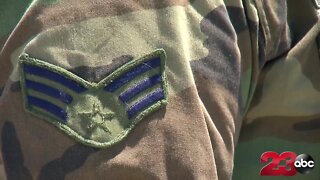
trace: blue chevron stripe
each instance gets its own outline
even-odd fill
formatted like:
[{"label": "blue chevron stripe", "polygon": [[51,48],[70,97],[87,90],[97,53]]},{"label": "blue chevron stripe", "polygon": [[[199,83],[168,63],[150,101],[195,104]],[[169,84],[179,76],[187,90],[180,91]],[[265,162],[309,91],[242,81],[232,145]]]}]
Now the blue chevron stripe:
[{"label": "blue chevron stripe", "polygon": [[67,118],[67,114],[66,111],[55,105],[45,100],[32,96],[27,96],[29,106],[30,105],[35,106],[44,110],[52,114],[57,117],[61,120],[61,122],[65,123]]},{"label": "blue chevron stripe", "polygon": [[146,72],[161,65],[161,61],[160,57],[158,57],[153,59],[152,59],[132,69],[128,72],[122,75],[116,79],[111,83],[106,86],[105,89],[106,91],[113,92],[131,80],[145,72]]},{"label": "blue chevron stripe", "polygon": [[153,76],[145,79],[139,82],[135,86],[130,88],[124,92],[120,94],[119,98],[122,102],[127,103],[135,96],[141,92],[161,82],[162,80],[161,75],[159,74],[157,74]]},{"label": "blue chevron stripe", "polygon": [[78,93],[81,93],[87,90],[87,89],[80,84],[70,79],[65,77],[62,75],[57,73],[41,67],[35,66],[28,64],[24,64],[24,66],[23,68],[25,73],[39,76],[56,82],[61,84]]},{"label": "blue chevron stripe", "polygon": [[46,85],[41,83],[36,82],[29,80],[25,80],[26,87],[42,93],[57,99],[66,104],[70,104],[73,100],[73,98],[68,94],[63,91],[57,89]]},{"label": "blue chevron stripe", "polygon": [[157,89],[151,93],[144,97],[136,103],[132,105],[132,106],[127,109],[127,114],[129,119],[133,118],[134,117],[140,112],[153,104],[165,98],[164,92],[162,88],[159,88]]}]

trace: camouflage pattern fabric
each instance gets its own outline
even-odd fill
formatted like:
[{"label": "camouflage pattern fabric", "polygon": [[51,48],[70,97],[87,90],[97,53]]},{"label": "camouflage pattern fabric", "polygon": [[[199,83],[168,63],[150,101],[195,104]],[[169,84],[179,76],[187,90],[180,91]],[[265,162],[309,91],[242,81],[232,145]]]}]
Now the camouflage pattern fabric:
[{"label": "camouflage pattern fabric", "polygon": [[[320,162],[320,80],[319,37],[320,25],[314,0],[274,0],[215,0],[211,1],[199,0],[186,1],[182,0],[168,0],[160,1],[138,0],[117,1],[101,0],[51,0],[17,1],[2,0],[0,4],[0,124],[1,137],[0,141],[5,171],[7,179],[37,179],[41,180],[60,179],[256,179],[262,179],[259,174],[260,170],[264,165],[259,162],[260,155],[266,151],[291,151],[310,154],[316,162]],[[65,69],[90,82],[98,82],[120,66],[133,59],[141,57],[160,48],[165,49],[167,57],[166,68],[168,84],[168,102],[167,106],[151,114],[138,124],[123,141],[109,148],[93,148],[77,142],[44,120],[26,112],[22,96],[18,63],[20,54],[24,53]],[[316,166],[310,175],[297,175],[289,179],[320,179],[320,169]],[[286,177],[266,177],[265,179],[285,179]]]}]

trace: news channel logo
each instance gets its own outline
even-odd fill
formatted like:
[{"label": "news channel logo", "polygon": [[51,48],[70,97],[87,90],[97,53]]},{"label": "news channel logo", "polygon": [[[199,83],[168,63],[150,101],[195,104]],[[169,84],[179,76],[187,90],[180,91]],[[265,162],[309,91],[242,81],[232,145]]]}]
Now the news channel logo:
[{"label": "news channel logo", "polygon": [[[305,175],[305,174],[309,174],[314,169],[315,165],[314,159],[310,156],[312,155],[304,154],[296,155],[296,153],[288,151],[279,154],[276,152],[271,151],[267,151],[262,154],[260,158],[260,162],[266,164],[261,170],[260,173],[261,176],[294,176],[298,172]],[[285,162],[285,165],[281,165],[279,164],[284,164],[282,163]]]}]

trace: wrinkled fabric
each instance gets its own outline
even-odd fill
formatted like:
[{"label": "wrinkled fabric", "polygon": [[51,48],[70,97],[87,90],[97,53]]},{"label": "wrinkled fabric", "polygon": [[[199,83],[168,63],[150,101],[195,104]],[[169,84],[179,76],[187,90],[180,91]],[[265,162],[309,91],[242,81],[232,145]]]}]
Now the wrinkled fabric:
[{"label": "wrinkled fabric", "polygon": [[[36,179],[40,180],[55,179],[228,179],[261,179],[259,172],[265,164],[260,163],[260,155],[266,151],[293,151],[298,154],[305,153],[310,154],[316,162],[320,160],[320,80],[319,41],[318,36],[320,28],[317,9],[313,0],[281,0],[277,1],[267,0],[210,0],[170,0],[160,1],[138,0],[116,1],[106,0],[56,0],[12,1],[5,0],[0,2],[0,141],[6,179]],[[166,107],[148,116],[121,142],[109,148],[93,148],[77,142],[47,122],[29,113],[25,109],[21,91],[18,66],[19,56],[23,53],[63,68],[90,82],[98,82],[126,62],[150,53],[159,48],[164,48],[167,56],[166,72],[168,80],[169,100]],[[316,167],[309,176],[297,175],[289,179],[320,179],[320,169]]]}]

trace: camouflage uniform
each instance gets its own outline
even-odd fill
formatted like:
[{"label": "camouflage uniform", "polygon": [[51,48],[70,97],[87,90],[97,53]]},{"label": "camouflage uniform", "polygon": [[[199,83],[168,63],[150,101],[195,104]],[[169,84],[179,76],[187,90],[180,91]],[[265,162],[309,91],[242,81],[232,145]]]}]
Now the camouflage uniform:
[{"label": "camouflage uniform", "polygon": [[[263,165],[258,161],[262,152],[270,150],[279,152],[288,151],[311,154],[316,162],[320,162],[320,125],[319,121],[320,111],[320,79],[318,73],[320,66],[317,38],[320,28],[316,3],[312,0],[281,0],[277,1],[267,0],[219,0],[209,1],[199,0],[185,1],[173,0],[157,1],[141,0],[137,1],[36,0],[32,2],[24,1],[6,1],[0,1],[0,88],[2,92],[0,103],[1,146],[7,179],[37,179],[41,180],[56,179],[260,179],[259,171]],[[21,54],[25,53],[65,69],[90,82],[97,82],[122,64],[151,52],[158,48],[163,48],[167,55],[166,71],[168,80],[169,101],[166,106],[143,119],[124,140],[108,148],[95,148],[81,144],[68,136],[49,123],[25,111],[19,80],[18,60]],[[316,168],[309,176],[298,175],[290,179],[320,179],[320,168]]]}]

